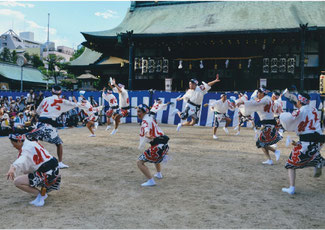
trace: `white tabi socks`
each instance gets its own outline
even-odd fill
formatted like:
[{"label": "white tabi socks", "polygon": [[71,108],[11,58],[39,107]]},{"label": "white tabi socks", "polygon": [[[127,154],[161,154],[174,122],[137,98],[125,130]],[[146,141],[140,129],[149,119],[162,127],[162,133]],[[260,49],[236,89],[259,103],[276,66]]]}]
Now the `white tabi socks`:
[{"label": "white tabi socks", "polygon": [[275,153],[276,160],[277,162],[280,158],[280,150],[277,150],[273,153]]},{"label": "white tabi socks", "polygon": [[289,135],[288,134],[286,141],[286,147],[289,147],[291,140]]},{"label": "white tabi socks", "polygon": [[112,130],[111,135],[113,135],[119,130],[117,129],[113,129],[113,132]]},{"label": "white tabi socks", "polygon": [[177,132],[179,132],[181,127],[182,127],[182,123],[179,123],[177,126],[177,130],[176,128]]},{"label": "white tabi socks", "polygon": [[29,203],[35,206],[40,207],[44,205],[45,201],[45,200],[48,196],[46,193],[45,196],[42,196],[41,193],[39,193],[36,198],[36,199],[30,202]]},{"label": "white tabi socks", "polygon": [[155,186],[156,184],[153,178],[150,179],[146,182],[140,185],[144,187]]},{"label": "white tabi socks", "polygon": [[158,172],[153,176],[159,179],[162,179],[163,177],[161,172]]},{"label": "white tabi socks", "polygon": [[229,134],[229,132],[227,128],[225,127],[223,127],[223,131],[224,130],[226,134]]},{"label": "white tabi socks", "polygon": [[282,188],[282,191],[287,193],[291,195],[293,195],[295,192],[295,186],[291,186],[288,188]]}]

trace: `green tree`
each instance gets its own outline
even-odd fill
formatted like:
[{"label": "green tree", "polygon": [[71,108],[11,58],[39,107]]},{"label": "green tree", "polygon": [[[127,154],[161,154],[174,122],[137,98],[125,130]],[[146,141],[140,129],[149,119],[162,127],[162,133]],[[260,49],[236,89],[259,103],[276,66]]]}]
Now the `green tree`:
[{"label": "green tree", "polygon": [[[60,74],[61,69],[59,69],[58,65],[59,67],[60,63],[65,59],[63,57],[57,56],[54,54],[49,54],[47,58],[48,66],[48,70],[52,72],[53,73],[52,77],[53,75],[55,82],[56,85],[57,83],[57,78],[58,74]],[[56,70],[56,66],[59,70],[58,73]]]},{"label": "green tree", "polygon": [[24,52],[24,57],[26,58],[27,62],[30,62],[31,60],[31,56],[28,54],[30,53]]},{"label": "green tree", "polygon": [[11,62],[16,63],[17,61],[18,56],[16,51],[14,49],[11,54]]},{"label": "green tree", "polygon": [[31,62],[33,66],[33,67],[37,68],[42,67],[44,67],[44,63],[43,62],[38,55],[34,54],[31,56]]},{"label": "green tree", "polygon": [[85,48],[83,45],[80,49],[78,49],[70,59],[70,61],[72,61],[76,59],[84,52]]},{"label": "green tree", "polygon": [[54,72],[50,71],[43,66],[42,66],[37,69],[45,76],[44,79],[44,80],[48,81],[49,80],[53,77],[53,73]]},{"label": "green tree", "polygon": [[10,62],[11,60],[11,55],[10,51],[6,46],[1,53],[1,60],[5,62]]},{"label": "green tree", "polygon": [[78,82],[75,75],[70,73],[67,73],[66,77],[64,78],[66,79],[61,80],[61,85],[67,88],[68,89],[73,89],[73,86],[78,83]]}]

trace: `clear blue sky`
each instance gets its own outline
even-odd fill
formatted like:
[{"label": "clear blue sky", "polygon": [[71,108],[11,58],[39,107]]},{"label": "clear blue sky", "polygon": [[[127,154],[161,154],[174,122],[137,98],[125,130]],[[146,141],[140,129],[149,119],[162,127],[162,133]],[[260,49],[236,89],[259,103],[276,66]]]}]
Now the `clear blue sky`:
[{"label": "clear blue sky", "polygon": [[0,34],[4,33],[10,29],[12,29],[19,35],[20,32],[27,31],[34,32],[34,40],[42,43],[46,41],[47,35],[48,13],[50,13],[50,41],[54,41],[56,46],[61,45],[76,48],[84,39],[80,32],[102,31],[114,28],[122,22],[130,5],[130,1],[43,1],[11,1],[9,2],[0,0]]}]

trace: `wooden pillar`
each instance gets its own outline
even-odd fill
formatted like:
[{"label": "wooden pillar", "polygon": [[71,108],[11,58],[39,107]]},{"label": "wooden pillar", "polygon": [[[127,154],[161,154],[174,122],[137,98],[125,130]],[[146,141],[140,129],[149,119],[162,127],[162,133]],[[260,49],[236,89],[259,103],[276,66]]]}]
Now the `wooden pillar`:
[{"label": "wooden pillar", "polygon": [[325,71],[325,46],[324,42],[325,36],[325,32],[321,31],[319,31],[318,41],[319,51],[318,49],[319,61],[319,65],[320,71]]},{"label": "wooden pillar", "polygon": [[126,31],[128,39],[129,49],[129,72],[128,85],[128,89],[131,90],[133,89],[132,83],[134,76],[133,78],[134,72],[134,45],[132,37],[133,33],[133,29],[132,31]]},{"label": "wooden pillar", "polygon": [[301,38],[300,59],[300,90],[303,91],[304,89],[304,70],[305,48],[305,44],[306,32],[308,24],[308,23],[304,24],[300,24],[300,34]]}]

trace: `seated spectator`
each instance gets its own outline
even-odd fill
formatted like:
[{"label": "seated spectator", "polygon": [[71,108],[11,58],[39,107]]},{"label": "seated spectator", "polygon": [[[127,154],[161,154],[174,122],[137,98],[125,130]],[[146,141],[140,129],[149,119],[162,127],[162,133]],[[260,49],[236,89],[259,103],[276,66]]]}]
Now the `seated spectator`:
[{"label": "seated spectator", "polygon": [[26,107],[25,98],[23,94],[20,98],[19,105],[19,112],[23,112],[25,109]]},{"label": "seated spectator", "polygon": [[76,109],[71,109],[71,110],[67,112],[67,126],[69,127],[73,127],[73,126],[77,127],[78,125],[78,113]]},{"label": "seated spectator", "polygon": [[33,90],[29,90],[31,91],[27,94],[27,105],[33,105],[34,104],[35,94]]},{"label": "seated spectator", "polygon": [[11,101],[9,109],[14,112],[15,112],[19,109],[18,108],[17,104],[15,100],[11,100]]},{"label": "seated spectator", "polygon": [[22,128],[25,126],[25,122],[28,120],[24,117],[24,115],[21,111],[16,117],[14,121],[14,127],[17,128]]},{"label": "seated spectator", "polygon": [[11,129],[9,117],[10,116],[6,113],[5,113],[2,118],[1,125],[1,133],[0,131],[1,136],[8,136]]},{"label": "seated spectator", "polygon": [[9,108],[10,103],[7,96],[4,96],[4,98],[3,102],[6,109],[8,110]]},{"label": "seated spectator", "polygon": [[0,120],[1,120],[5,112],[5,110],[3,104],[1,104],[0,107]]},{"label": "seated spectator", "polygon": [[40,91],[38,96],[36,96],[35,103],[35,107],[36,109],[44,98],[44,96],[42,92],[41,93]]}]

